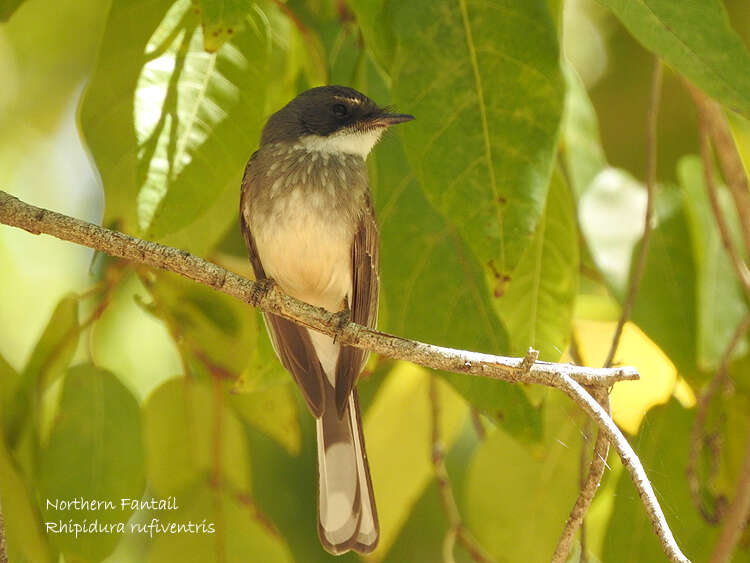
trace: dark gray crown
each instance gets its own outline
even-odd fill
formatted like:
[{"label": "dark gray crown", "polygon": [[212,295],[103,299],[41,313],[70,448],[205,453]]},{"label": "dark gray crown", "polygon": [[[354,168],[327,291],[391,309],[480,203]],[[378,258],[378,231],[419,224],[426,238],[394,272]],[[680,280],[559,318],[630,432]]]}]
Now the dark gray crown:
[{"label": "dark gray crown", "polygon": [[342,86],[325,86],[314,88],[301,93],[285,106],[270,117],[263,130],[261,138],[261,144],[289,141],[294,141],[306,135],[328,136],[344,128],[354,128],[359,124],[370,122],[384,115],[385,111],[363,94],[351,88]]}]

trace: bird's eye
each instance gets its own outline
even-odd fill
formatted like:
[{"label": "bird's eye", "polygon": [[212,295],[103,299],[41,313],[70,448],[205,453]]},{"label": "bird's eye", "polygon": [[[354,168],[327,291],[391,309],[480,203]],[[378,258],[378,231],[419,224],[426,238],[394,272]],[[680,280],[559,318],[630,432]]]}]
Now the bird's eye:
[{"label": "bird's eye", "polygon": [[343,104],[337,103],[332,106],[332,111],[337,117],[342,118],[347,116],[348,114],[348,108]]}]

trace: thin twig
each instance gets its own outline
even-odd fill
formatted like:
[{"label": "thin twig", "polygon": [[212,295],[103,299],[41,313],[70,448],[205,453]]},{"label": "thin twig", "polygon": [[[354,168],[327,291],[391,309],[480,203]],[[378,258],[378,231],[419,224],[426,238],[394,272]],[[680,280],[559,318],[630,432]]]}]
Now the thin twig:
[{"label": "thin twig", "polygon": [[[650,106],[647,118],[647,175],[646,179],[647,199],[643,234],[638,254],[628,284],[628,289],[605,362],[604,367],[611,367],[621,338],[624,327],[630,316],[645,268],[649,241],[652,230],[653,201],[655,188],[657,160],[657,136],[658,114],[662,88],[663,68],[660,58],[655,57],[651,88]],[[552,563],[562,563],[567,559],[577,531],[581,528],[582,544],[581,558],[586,559],[583,542],[583,525],[584,519],[603,477],[606,465],[606,459],[609,452],[609,442],[601,429],[597,436],[587,477],[566,522],[552,558]],[[588,388],[595,399],[609,413],[609,396],[607,388]],[[578,365],[582,363],[577,343],[574,337],[571,344],[571,354]]]},{"label": "thin twig", "polygon": [[[719,521],[721,515],[709,511],[703,504],[700,493],[700,485],[696,470],[697,460],[700,452],[705,421],[710,403],[719,388],[729,380],[729,365],[735,349],[750,329],[750,315],[749,313],[737,327],[722,357],[716,373],[702,394],[697,398],[696,417],[692,428],[687,470],[690,492],[693,501],[707,520],[714,523]],[[748,440],[748,451],[734,500],[726,514],[726,518],[712,561],[726,561],[735,549],[741,531],[750,509],[746,495],[750,495],[750,434]],[[739,518],[744,514],[744,519]]]},{"label": "thin twig", "polygon": [[443,544],[444,550],[444,563],[454,563],[453,549],[456,540],[466,549],[472,560],[481,563],[491,563],[493,560],[465,526],[461,517],[455,498],[445,463],[445,453],[440,434],[440,403],[435,376],[430,378],[429,391],[429,397],[431,409],[432,437],[432,463],[434,468],[438,489],[449,524]]},{"label": "thin twig", "polygon": [[656,56],[652,76],[651,93],[647,127],[647,175],[646,179],[647,199],[643,233],[638,254],[628,284],[628,291],[623,303],[621,315],[618,321],[609,351],[604,365],[609,368],[612,364],[625,324],[629,319],[645,268],[648,246],[652,231],[653,202],[655,189],[657,158],[657,136],[658,112],[661,95],[663,74],[663,66],[661,60]]},{"label": "thin twig", "polygon": [[748,429],[746,448],[743,465],[738,481],[736,494],[726,513],[721,532],[714,549],[711,560],[712,563],[722,563],[730,561],[743,531],[747,525],[750,514],[750,425]]},{"label": "thin twig", "polygon": [[732,137],[729,125],[720,105],[690,83],[686,84],[699,111],[699,117],[701,128],[709,133],[715,147],[724,177],[734,201],[742,232],[745,245],[745,252],[739,254],[746,255],[750,252],[750,190],[748,186],[748,179],[740,155]]},{"label": "thin twig", "polygon": [[732,241],[728,225],[721,209],[718,197],[718,191],[714,176],[714,167],[709,136],[709,129],[702,116],[699,120],[700,124],[700,146],[705,182],[710,206],[718,227],[722,243],[730,256],[730,260],[740,283],[746,295],[750,298],[750,271]]},{"label": "thin twig", "polygon": [[60,214],[29,205],[0,190],[0,223],[21,228],[35,234],[44,233],[93,248],[117,257],[175,272],[197,282],[223,292],[262,310],[288,319],[298,324],[336,338],[341,344],[365,349],[391,358],[405,360],[429,368],[508,381],[539,384],[561,389],[589,415],[605,433],[608,440],[614,445],[631,476],[657,536],[667,556],[673,561],[688,562],[677,546],[642,466],[629,444],[605,410],[584,390],[581,384],[610,386],[617,381],[638,379],[638,371],[630,367],[608,368],[593,368],[537,361],[530,363],[524,358],[512,358],[441,347],[389,335],[342,319],[342,315],[329,312],[294,299],[282,292],[273,283],[253,282],[184,251],[141,240]]},{"label": "thin twig", "polygon": [[7,548],[5,529],[2,510],[2,506],[0,506],[0,563],[8,563]]}]

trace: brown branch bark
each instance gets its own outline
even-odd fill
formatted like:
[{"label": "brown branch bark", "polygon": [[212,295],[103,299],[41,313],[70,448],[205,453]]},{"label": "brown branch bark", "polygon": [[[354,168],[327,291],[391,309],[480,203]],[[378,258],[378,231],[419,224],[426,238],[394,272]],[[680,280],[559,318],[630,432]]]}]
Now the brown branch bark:
[{"label": "brown branch bark", "polygon": [[141,240],[63,215],[26,204],[0,190],[0,223],[21,228],[35,234],[45,233],[99,250],[113,256],[171,271],[225,293],[259,308],[335,338],[342,344],[362,348],[391,358],[409,361],[429,368],[514,382],[533,383],[561,389],[594,420],[621,457],[623,464],[630,473],[659,541],[671,561],[688,562],[677,545],[641,464],[627,441],[605,410],[586,392],[582,385],[598,385],[608,387],[618,381],[638,379],[638,372],[632,367],[594,368],[537,361],[532,350],[525,358],[512,358],[441,347],[389,335],[349,322],[340,314],[334,314],[284,295],[274,284],[253,282],[184,251]]},{"label": "brown branch bark", "polygon": [[[652,78],[649,112],[647,118],[647,201],[641,245],[628,284],[628,289],[605,362],[604,367],[611,367],[626,323],[629,319],[645,268],[649,242],[652,230],[653,200],[656,180],[658,128],[658,113],[662,91],[663,67],[660,59],[655,57]],[[584,519],[603,477],[610,443],[601,429],[598,433],[587,478],[582,484],[580,492],[567,520],[552,559],[552,563],[563,563],[567,559],[577,531],[582,527]],[[590,393],[609,415],[610,407],[608,388],[590,388]],[[571,348],[577,359],[576,363],[581,364],[580,355],[574,338]],[[582,542],[581,558],[585,560],[586,556]]]},{"label": "brown branch bark", "polygon": [[745,252],[741,252],[741,256],[747,256],[750,251],[750,190],[748,186],[748,179],[740,155],[732,137],[728,122],[722,111],[721,106],[696,87],[688,83],[688,88],[699,111],[699,117],[702,127],[708,132],[715,147],[724,178],[728,186],[736,207],[742,231],[745,248]]}]

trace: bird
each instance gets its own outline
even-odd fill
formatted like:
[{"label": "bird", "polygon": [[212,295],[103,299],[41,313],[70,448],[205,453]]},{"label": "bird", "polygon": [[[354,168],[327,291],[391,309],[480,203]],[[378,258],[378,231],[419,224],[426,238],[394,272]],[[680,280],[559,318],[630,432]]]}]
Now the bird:
[{"label": "bird", "polygon": [[[305,90],[268,118],[261,134],[259,149],[251,155],[243,175],[240,205],[240,225],[256,279],[273,283],[290,296],[335,313],[342,313],[355,322],[374,329],[377,322],[379,286],[379,234],[365,161],[367,156],[389,127],[414,119],[412,115],[395,113],[388,107],[381,107],[359,91],[345,86],[330,85]],[[379,537],[379,524],[363,436],[356,382],[369,356],[361,349],[341,345],[328,336],[266,312],[263,317],[277,357],[296,382],[316,423],[318,471],[318,533],[322,546],[335,556],[351,550],[367,554],[376,548]]]}]

